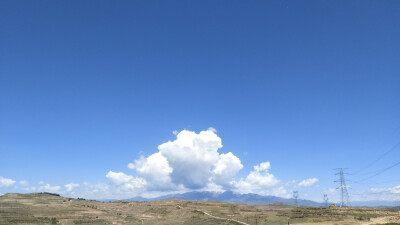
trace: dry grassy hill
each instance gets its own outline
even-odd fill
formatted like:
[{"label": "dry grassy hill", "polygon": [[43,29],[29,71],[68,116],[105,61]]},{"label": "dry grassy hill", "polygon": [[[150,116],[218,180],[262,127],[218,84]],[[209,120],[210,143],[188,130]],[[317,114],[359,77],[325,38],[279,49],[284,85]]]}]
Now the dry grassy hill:
[{"label": "dry grassy hill", "polygon": [[400,224],[400,212],[396,210],[368,208],[338,208],[334,209],[320,208],[296,208],[282,204],[253,206],[249,205],[206,201],[167,200],[148,202],[124,202],[124,201],[109,203],[79,199],[67,198],[47,193],[38,193],[34,194],[7,194],[0,197],[0,224],[98,224],[197,224],[201,225],[212,224],[283,224],[321,224],[339,225],[350,224],[383,224],[387,223]]}]

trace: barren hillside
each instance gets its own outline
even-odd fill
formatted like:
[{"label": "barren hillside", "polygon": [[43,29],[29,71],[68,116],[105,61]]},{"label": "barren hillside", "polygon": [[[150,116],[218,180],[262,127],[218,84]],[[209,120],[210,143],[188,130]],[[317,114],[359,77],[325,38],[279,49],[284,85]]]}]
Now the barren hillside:
[{"label": "barren hillside", "polygon": [[176,199],[148,202],[127,202],[123,201],[108,203],[81,199],[65,198],[57,195],[45,193],[35,194],[7,194],[0,197],[0,224],[118,224],[237,224],[289,224],[329,224],[334,225],[355,224],[400,223],[400,214],[397,210],[366,208],[329,209],[325,208],[294,208],[290,206],[281,204],[269,205],[249,205],[207,201],[189,201]]}]

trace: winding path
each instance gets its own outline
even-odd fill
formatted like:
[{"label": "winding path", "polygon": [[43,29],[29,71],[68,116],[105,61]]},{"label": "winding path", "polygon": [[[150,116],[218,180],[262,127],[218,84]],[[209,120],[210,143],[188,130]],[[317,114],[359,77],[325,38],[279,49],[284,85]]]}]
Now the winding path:
[{"label": "winding path", "polygon": [[196,209],[194,209],[194,210],[202,213],[208,216],[216,219],[225,220],[232,221],[245,225],[250,225],[250,224],[240,221],[232,219],[219,217],[215,216],[212,215],[204,211]]}]

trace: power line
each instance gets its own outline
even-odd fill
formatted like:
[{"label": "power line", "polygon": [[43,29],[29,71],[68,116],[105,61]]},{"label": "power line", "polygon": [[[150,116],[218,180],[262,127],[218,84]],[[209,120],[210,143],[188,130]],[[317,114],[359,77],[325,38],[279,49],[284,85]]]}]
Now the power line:
[{"label": "power line", "polygon": [[387,180],[383,181],[371,182],[373,181],[367,182],[355,181],[351,181],[351,183],[354,183],[364,185],[379,184],[383,184],[392,183],[399,182],[400,180],[400,179],[396,179],[394,180]]},{"label": "power line", "polygon": [[352,173],[354,174],[352,175],[357,174],[362,171],[370,167],[380,160],[387,155],[393,151],[398,147],[400,146],[400,142],[399,142],[396,144],[387,151],[373,161],[366,166],[360,169],[354,173]]},{"label": "power line", "polygon": [[351,194],[354,195],[366,196],[369,195],[367,196],[372,195],[381,194],[388,193],[392,193],[392,190],[384,190],[386,191],[373,192],[365,193]]},{"label": "power line", "polygon": [[374,174],[370,176],[360,180],[356,181],[357,182],[361,182],[372,178],[381,174],[394,167],[400,165],[400,162],[398,162],[394,164],[381,170]]},{"label": "power line", "polygon": [[[346,204],[350,205],[350,201],[349,198],[346,184],[346,180],[344,177],[344,168],[338,168],[339,172],[335,174],[340,176],[339,180],[334,181],[336,182],[340,182],[340,187],[337,189],[341,189],[341,205],[339,206],[346,206]],[[398,142],[388,150],[371,162],[365,166],[353,173],[352,175],[358,174],[363,171],[369,168],[375,164],[390,153],[397,149],[400,145],[400,142]],[[379,175],[399,165],[400,165],[400,161],[387,167],[372,173],[373,174],[363,179],[356,181],[352,181],[352,182],[364,185],[367,183],[363,183],[363,182]],[[375,192],[369,193],[372,194],[382,194],[390,192],[393,192],[390,190],[384,190],[386,191]],[[395,179],[394,181],[374,182],[372,183],[377,184],[395,182]],[[399,126],[392,135],[398,131],[399,129],[400,131],[400,126]],[[358,195],[368,195],[366,194],[355,194]],[[325,201],[325,197],[324,195],[324,199]],[[372,182],[367,182],[370,183]]]}]

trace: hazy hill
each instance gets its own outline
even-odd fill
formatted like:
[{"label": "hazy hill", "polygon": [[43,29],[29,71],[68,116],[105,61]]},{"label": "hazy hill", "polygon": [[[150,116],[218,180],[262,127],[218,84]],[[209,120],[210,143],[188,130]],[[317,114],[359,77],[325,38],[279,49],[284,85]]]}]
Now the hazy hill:
[{"label": "hazy hill", "polygon": [[[162,196],[155,198],[148,198],[136,197],[128,199],[123,199],[129,201],[152,201],[157,200],[180,199],[198,201],[217,201],[233,203],[250,204],[270,204],[281,203],[289,205],[294,205],[295,201],[293,198],[284,198],[273,196],[263,196],[256,194],[240,194],[230,191],[226,191],[221,193],[215,192],[198,192],[194,191],[181,194],[175,194]],[[374,207],[387,208],[400,207],[400,203],[393,201],[359,201],[357,202],[351,202],[352,206],[361,207]],[[309,200],[299,199],[298,204],[302,206],[323,207],[325,206],[325,203],[317,202]]]},{"label": "hazy hill", "polygon": [[[199,201],[217,201],[233,203],[252,204],[267,204],[282,203],[286,204],[291,205],[295,203],[294,199],[290,199],[273,196],[263,196],[256,194],[241,194],[235,193],[231,191],[226,191],[221,193],[215,192],[193,192],[189,192],[181,194],[176,194],[161,196],[161,197],[145,199],[140,197],[136,198],[124,199],[130,201],[152,201],[156,200],[179,199]],[[313,206],[315,207],[324,206],[324,204],[308,200],[299,199],[297,204],[304,206]]]}]

